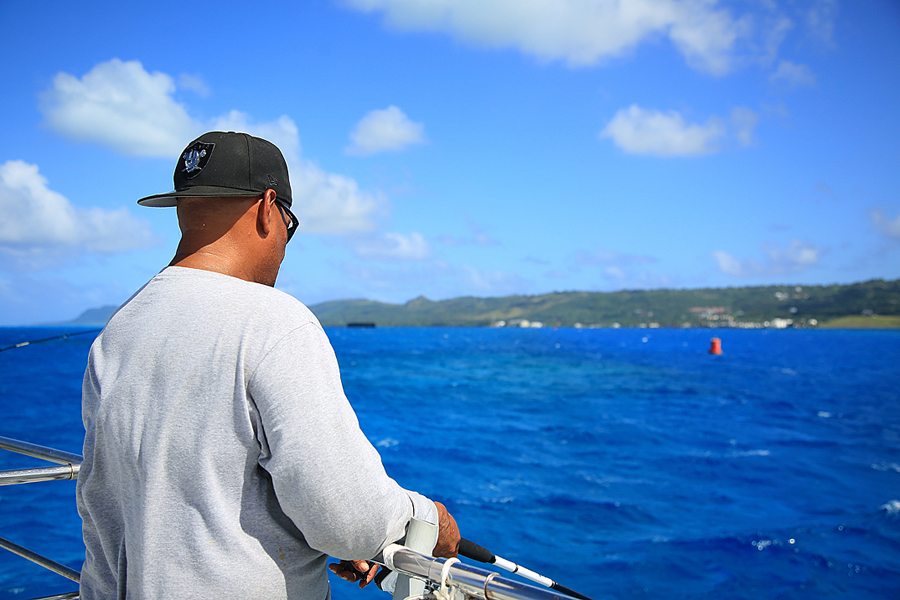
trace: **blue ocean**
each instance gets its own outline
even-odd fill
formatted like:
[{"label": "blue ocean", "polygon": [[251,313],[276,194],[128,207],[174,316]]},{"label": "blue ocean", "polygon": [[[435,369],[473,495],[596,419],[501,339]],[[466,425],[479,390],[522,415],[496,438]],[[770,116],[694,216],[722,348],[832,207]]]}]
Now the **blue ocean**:
[{"label": "blue ocean", "polygon": [[[723,599],[796,598],[823,599],[900,598],[900,331],[600,329],[397,329],[328,329],[341,366],[346,392],[358,413],[363,430],[382,455],[388,472],[401,484],[446,503],[466,538],[595,599],[658,598]],[[81,453],[80,384],[91,334],[38,344],[0,353],[1,435]],[[77,569],[84,558],[72,481],[0,487],[0,535]],[[75,584],[0,550],[0,598],[28,598],[74,590]],[[0,347],[65,332],[59,329],[0,328]],[[389,597],[336,579],[331,584],[336,600]],[[39,462],[0,450],[0,469],[19,468]],[[722,356],[707,353],[712,335],[722,338]]]}]

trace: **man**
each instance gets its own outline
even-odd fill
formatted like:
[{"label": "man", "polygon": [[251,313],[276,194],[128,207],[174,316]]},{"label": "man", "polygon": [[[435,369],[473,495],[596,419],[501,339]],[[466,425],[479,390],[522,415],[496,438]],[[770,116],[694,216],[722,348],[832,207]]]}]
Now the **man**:
[{"label": "man", "polygon": [[330,597],[326,568],[327,556],[350,560],[365,573],[359,576],[344,563],[332,569],[348,580],[369,583],[377,570],[365,562],[402,537],[413,516],[439,525],[435,556],[455,556],[460,537],[455,522],[442,505],[401,487],[386,475],[378,454],[360,431],[355,413],[345,397],[332,347],[316,318],[301,302],[273,288],[289,237],[297,230],[287,167],[280,151],[268,141],[238,133],[210,132],[193,141],[181,155],[174,174],[175,191],[138,200],[144,206],[176,206],[182,236],[173,261],[118,310],[91,348],[83,385],[84,459],[76,486],[86,548],[80,598],[206,598],[323,600]]}]

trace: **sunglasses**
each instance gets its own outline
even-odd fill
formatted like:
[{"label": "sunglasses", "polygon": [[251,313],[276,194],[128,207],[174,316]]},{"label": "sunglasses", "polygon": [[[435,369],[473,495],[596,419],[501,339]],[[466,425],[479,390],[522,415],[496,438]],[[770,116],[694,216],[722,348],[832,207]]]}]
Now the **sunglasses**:
[{"label": "sunglasses", "polygon": [[279,209],[283,221],[287,230],[287,241],[289,242],[298,228],[298,220],[287,205],[282,201],[276,197],[275,202]]}]

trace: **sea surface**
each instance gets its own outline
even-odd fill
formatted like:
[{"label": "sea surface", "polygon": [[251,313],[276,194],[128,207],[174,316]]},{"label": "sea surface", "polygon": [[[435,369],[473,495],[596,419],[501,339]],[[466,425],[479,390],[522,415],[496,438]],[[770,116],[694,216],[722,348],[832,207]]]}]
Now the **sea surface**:
[{"label": "sea surface", "polygon": [[[845,599],[900,598],[900,331],[591,329],[397,329],[328,329],[341,366],[346,393],[357,410],[363,430],[382,455],[388,473],[402,484],[445,503],[468,539],[597,600],[635,598],[747,599],[774,598]],[[80,417],[80,385],[91,334],[0,352],[0,434],[80,453],[83,433]],[[74,502],[74,481],[0,487],[0,535],[79,570],[83,558],[80,525]],[[0,598],[28,598],[74,590],[75,584],[0,550]],[[60,329],[0,328],[0,347],[66,332]],[[381,592],[332,579],[335,600],[388,598]],[[0,469],[22,468],[38,461],[0,450]],[[722,356],[707,353],[712,335],[722,338]]]}]

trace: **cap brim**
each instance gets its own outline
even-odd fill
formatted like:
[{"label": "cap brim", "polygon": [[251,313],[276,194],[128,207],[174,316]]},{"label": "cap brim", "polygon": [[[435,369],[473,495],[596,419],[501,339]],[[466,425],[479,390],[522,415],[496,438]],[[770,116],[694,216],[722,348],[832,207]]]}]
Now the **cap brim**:
[{"label": "cap brim", "polygon": [[142,198],[137,201],[138,205],[153,207],[172,207],[176,205],[177,196],[174,196],[178,192],[173,191],[168,193],[149,196]]},{"label": "cap brim", "polygon": [[175,207],[179,198],[194,197],[251,197],[260,196],[261,192],[251,190],[247,190],[232,188],[225,188],[213,186],[195,186],[188,189],[181,191],[174,190],[166,193],[148,196],[140,199],[136,202],[140,205],[151,207]]}]

